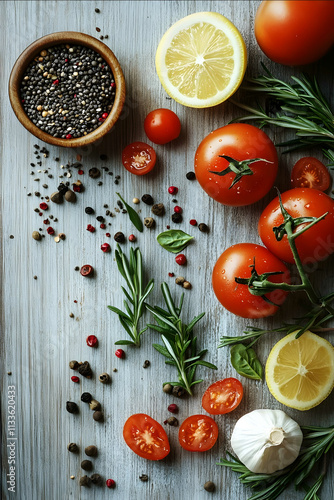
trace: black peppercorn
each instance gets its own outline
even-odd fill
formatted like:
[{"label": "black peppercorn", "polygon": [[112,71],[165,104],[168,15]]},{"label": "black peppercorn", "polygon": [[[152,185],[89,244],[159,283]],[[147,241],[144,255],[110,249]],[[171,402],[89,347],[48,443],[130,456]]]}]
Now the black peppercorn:
[{"label": "black peppercorn", "polygon": [[208,232],[209,230],[208,226],[204,223],[200,223],[198,227],[201,232]]},{"label": "black peppercorn", "polygon": [[144,367],[145,369],[149,367],[150,365],[150,361],[149,360],[145,360],[143,365],[143,369]]},{"label": "black peppercorn", "polygon": [[88,456],[93,456],[97,455],[97,447],[95,445],[91,445],[85,448],[85,454]]},{"label": "black peppercorn", "polygon": [[145,204],[149,205],[153,205],[154,201],[151,195],[149,194],[144,194],[141,199]]},{"label": "black peppercorn", "polygon": [[73,360],[69,362],[69,365],[70,369],[77,370],[79,367],[79,363],[77,361]]},{"label": "black peppercorn", "polygon": [[79,450],[79,449],[76,443],[69,443],[67,447],[68,451],[73,453],[77,453]]},{"label": "black peppercorn", "polygon": [[174,386],[172,390],[172,394],[177,397],[182,397],[185,393],[185,391],[183,387],[179,386]]},{"label": "black peppercorn", "polygon": [[169,417],[167,420],[167,424],[171,426],[178,426],[178,422],[179,423],[176,417]]},{"label": "black peppercorn", "polygon": [[195,180],[196,176],[194,172],[192,171],[191,171],[186,174],[186,178],[189,180]]},{"label": "black peppercorn", "polygon": [[87,378],[91,378],[92,376],[92,371],[90,365],[88,361],[85,361],[85,362],[79,365],[78,370],[81,375]]},{"label": "black peppercorn", "polygon": [[99,421],[103,420],[103,413],[100,411],[95,411],[93,414],[93,418],[95,421]]},{"label": "black peppercorn", "polygon": [[81,463],[81,468],[86,471],[91,471],[93,467],[93,465],[91,461],[89,460],[83,460]]},{"label": "black peppercorn", "polygon": [[148,476],[147,474],[143,474],[139,476],[139,479],[143,482],[147,482],[148,480]]},{"label": "black peppercorn", "polygon": [[149,228],[153,228],[155,224],[155,222],[153,218],[151,217],[147,217],[144,219],[144,223],[145,227]]},{"label": "black peppercorn", "polygon": [[94,167],[90,169],[89,170],[89,177],[94,178],[98,178],[101,174],[100,170],[98,168]]},{"label": "black peppercorn", "polygon": [[63,196],[68,191],[68,187],[62,183],[58,186],[57,190],[58,188],[59,193]]},{"label": "black peppercorn", "polygon": [[181,223],[183,219],[181,214],[179,213],[173,213],[172,217],[171,218],[174,223]]},{"label": "black peppercorn", "polygon": [[90,478],[93,483],[94,484],[99,486],[102,485],[103,481],[102,477],[98,474],[97,473],[93,474]]},{"label": "black peppercorn", "polygon": [[91,481],[89,477],[85,475],[81,477],[79,482],[80,486],[84,486],[86,487],[90,485]]},{"label": "black peppercorn", "polygon": [[215,490],[215,484],[211,481],[207,481],[204,485],[204,489],[209,492],[214,492]]},{"label": "black peppercorn", "polygon": [[66,404],[66,409],[68,412],[73,414],[78,412],[78,407],[76,403],[69,401],[67,401]]},{"label": "black peppercorn", "polygon": [[91,207],[86,207],[85,209],[85,213],[89,215],[94,214],[94,209]]},{"label": "black peppercorn", "polygon": [[95,12],[98,13],[100,13],[100,9],[99,8],[95,8]]},{"label": "black peppercorn", "polygon": [[105,219],[104,218],[103,216],[97,216],[96,219],[98,221],[102,223],[103,223]]},{"label": "black peppercorn", "polygon": [[173,388],[171,384],[164,384],[163,387],[163,392],[167,393],[168,394],[172,393]]},{"label": "black peppercorn", "polygon": [[125,237],[123,233],[121,232],[117,232],[114,236],[114,240],[119,243],[124,243],[125,239]]},{"label": "black peppercorn", "polygon": [[99,381],[102,383],[106,384],[110,382],[110,378],[109,374],[105,373],[104,373],[99,376]]},{"label": "black peppercorn", "polygon": [[153,214],[159,216],[163,216],[165,213],[165,208],[163,204],[161,203],[153,205],[153,206],[151,210]]},{"label": "black peppercorn", "polygon": [[81,401],[86,403],[90,403],[92,400],[93,399],[91,394],[87,392],[84,392],[81,396]]}]

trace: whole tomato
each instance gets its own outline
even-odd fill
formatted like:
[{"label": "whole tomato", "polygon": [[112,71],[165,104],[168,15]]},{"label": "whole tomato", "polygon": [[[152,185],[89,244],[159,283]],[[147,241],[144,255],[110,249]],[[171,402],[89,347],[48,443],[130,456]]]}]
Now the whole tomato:
[{"label": "whole tomato", "polygon": [[255,19],[255,36],[262,51],[273,61],[286,65],[302,65],[314,62],[321,58],[330,48],[334,41],[334,1],[284,0],[268,0],[261,3],[257,11]]},{"label": "whole tomato", "polygon": [[[216,130],[205,137],[197,149],[195,157],[195,171],[196,177],[204,191],[211,197],[222,204],[232,206],[242,206],[254,203],[266,195],[274,183],[278,167],[277,153],[274,145],[268,136],[260,129],[251,125],[240,123],[227,125]],[[237,169],[243,170],[243,175],[239,175],[232,160],[239,162]]]},{"label": "whole tomato", "polygon": [[158,144],[165,144],[175,139],[180,135],[181,129],[181,124],[179,119],[177,115],[172,111],[168,109],[163,108],[159,108],[150,112],[146,117],[144,123],[144,129],[147,136],[153,143]]},{"label": "whole tomato", "polygon": [[287,293],[280,290],[275,290],[267,294],[266,298],[273,303],[270,303],[260,296],[250,294],[247,284],[240,284],[235,281],[235,278],[251,278],[251,268],[255,262],[255,268],[258,274],[269,272],[283,272],[280,274],[270,276],[269,281],[276,283],[284,282],[289,283],[290,277],[287,267],[276,257],[264,247],[251,243],[240,243],[230,247],[222,253],[215,264],[212,275],[212,282],[214,293],[223,306],[234,314],[246,318],[260,318],[270,316],[277,312],[278,308],[285,300]]},{"label": "whole tomato", "polygon": [[[295,188],[281,194],[283,206],[292,217],[319,217],[328,211],[328,213],[325,218],[299,236],[295,238],[295,244],[303,265],[312,267],[315,262],[326,259],[330,254],[334,252],[334,200],[324,193],[316,189],[306,188]],[[294,263],[294,259],[286,235],[278,242],[272,228],[280,226],[283,222],[283,216],[280,208],[278,196],[264,209],[259,220],[258,231],[263,243],[272,253],[285,262]],[[296,227],[295,232],[303,228],[306,224]]]}]

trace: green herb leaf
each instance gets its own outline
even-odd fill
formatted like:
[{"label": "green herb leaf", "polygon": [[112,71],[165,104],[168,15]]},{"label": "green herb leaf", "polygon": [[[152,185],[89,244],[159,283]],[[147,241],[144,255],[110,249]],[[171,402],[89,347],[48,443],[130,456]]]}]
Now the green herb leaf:
[{"label": "green herb leaf", "polygon": [[119,340],[114,343],[114,345],[138,345],[135,342],[127,340]]},{"label": "green herb leaf", "polygon": [[189,243],[193,238],[193,237],[186,233],[181,230],[176,230],[172,229],[163,232],[158,235],[157,238],[158,243],[166,250],[173,253],[178,253],[182,251]]},{"label": "green herb leaf", "polygon": [[138,214],[132,207],[128,205],[119,193],[116,193],[119,197],[125,206],[128,213],[129,217],[131,221],[134,225],[138,231],[143,232],[143,224]]},{"label": "green herb leaf", "polygon": [[247,378],[258,380],[262,380],[263,374],[263,369],[261,364],[255,352],[252,348],[248,348],[242,344],[237,344],[231,348],[230,355],[231,353],[231,361],[232,365],[236,370],[239,374]]}]

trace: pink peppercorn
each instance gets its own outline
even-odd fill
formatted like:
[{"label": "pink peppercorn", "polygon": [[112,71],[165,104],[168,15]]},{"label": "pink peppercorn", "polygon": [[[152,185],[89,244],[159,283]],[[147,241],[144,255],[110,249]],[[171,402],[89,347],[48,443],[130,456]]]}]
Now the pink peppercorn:
[{"label": "pink peppercorn", "polygon": [[55,79],[52,83],[52,84],[57,86],[59,84],[59,80],[57,79]]},{"label": "pink peppercorn", "polygon": [[106,112],[102,114],[102,119],[106,119],[108,116],[108,112],[107,114]]},{"label": "pink peppercorn", "polygon": [[177,193],[178,192],[178,188],[174,186],[170,186],[168,189],[168,193],[173,195]]},{"label": "pink peppercorn", "polygon": [[112,479],[107,479],[106,482],[106,486],[109,488],[114,488],[116,485],[115,481]]},{"label": "pink peppercorn", "polygon": [[96,336],[94,335],[90,335],[86,338],[86,342],[89,347],[97,347],[98,343],[98,340]]},{"label": "pink peppercorn", "polygon": [[47,203],[43,202],[41,204],[40,202],[40,206],[39,204],[41,210],[47,210],[48,208],[48,207]]},{"label": "pink peppercorn", "polygon": [[66,137],[66,139],[71,139],[72,137],[72,135],[71,134],[67,134]]},{"label": "pink peppercorn", "polygon": [[73,191],[76,192],[82,192],[83,188],[83,186],[81,185],[73,184]]},{"label": "pink peppercorn", "polygon": [[101,229],[105,229],[106,227],[107,226],[103,223],[101,223],[100,226]]},{"label": "pink peppercorn", "polygon": [[117,85],[116,84],[115,82],[112,82],[110,86],[113,88]]},{"label": "pink peppercorn", "polygon": [[56,232],[54,230],[51,226],[47,228],[47,233],[51,235],[52,235]]},{"label": "pink peppercorn", "polygon": [[75,376],[72,376],[71,379],[74,383],[79,383],[80,380],[79,377]]},{"label": "pink peppercorn", "polygon": [[191,219],[189,222],[192,226],[196,226],[197,225],[197,221],[195,219]]},{"label": "pink peppercorn", "polygon": [[174,277],[174,273],[173,272],[169,272],[168,275],[170,277]]},{"label": "pink peppercorn", "polygon": [[180,254],[175,257],[175,262],[179,265],[185,265],[187,262],[186,256],[184,254]]},{"label": "pink peppercorn", "polygon": [[120,359],[124,358],[125,354],[125,352],[121,349],[117,349],[115,352],[116,357],[120,358]]},{"label": "pink peppercorn", "polygon": [[135,242],[137,239],[135,235],[131,234],[128,239],[129,239],[130,242]]},{"label": "pink peppercorn", "polygon": [[105,235],[106,237],[110,237],[112,235],[110,233],[106,233]]},{"label": "pink peppercorn", "polygon": [[174,212],[177,213],[181,214],[183,211],[183,209],[179,206],[175,206],[174,208]]},{"label": "pink peppercorn", "polygon": [[170,404],[168,407],[168,411],[170,411],[170,412],[175,414],[178,413],[179,409],[177,405],[175,404]]},{"label": "pink peppercorn", "polygon": [[111,250],[111,248],[109,244],[107,243],[103,243],[101,246],[101,250],[105,253],[110,252]]},{"label": "pink peppercorn", "polygon": [[85,174],[84,173],[84,171],[80,169],[79,171],[78,169],[78,174],[81,175]]},{"label": "pink peppercorn", "polygon": [[45,219],[44,221],[43,219],[43,224],[47,225],[51,223],[50,222],[49,219]]},{"label": "pink peppercorn", "polygon": [[93,233],[95,232],[95,227],[90,224],[88,224],[86,230]]}]

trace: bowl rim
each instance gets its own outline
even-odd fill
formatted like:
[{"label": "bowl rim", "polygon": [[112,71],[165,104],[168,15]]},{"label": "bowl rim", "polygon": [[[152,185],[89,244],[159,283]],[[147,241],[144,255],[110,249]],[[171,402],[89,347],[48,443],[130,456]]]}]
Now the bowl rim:
[{"label": "bowl rim", "polygon": [[[111,130],[118,119],[121,113],[124,104],[126,92],[126,86],[124,76],[120,65],[115,55],[109,47],[94,37],[81,32],[69,31],[63,31],[49,34],[37,39],[28,46],[19,56],[14,64],[9,79],[8,90],[10,102],[15,115],[24,127],[37,138],[49,144],[58,146],[74,148],[88,145],[100,139]],[[88,47],[100,54],[106,60],[112,71],[116,85],[116,89],[114,102],[110,112],[106,120],[98,127],[87,135],[72,139],[56,138],[38,128],[30,119],[24,110],[21,100],[20,91],[20,85],[24,74],[27,67],[30,63],[43,49],[66,43],[71,43]]]}]

